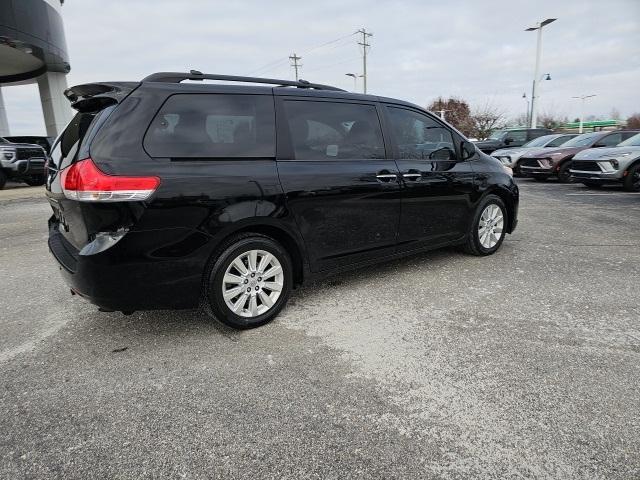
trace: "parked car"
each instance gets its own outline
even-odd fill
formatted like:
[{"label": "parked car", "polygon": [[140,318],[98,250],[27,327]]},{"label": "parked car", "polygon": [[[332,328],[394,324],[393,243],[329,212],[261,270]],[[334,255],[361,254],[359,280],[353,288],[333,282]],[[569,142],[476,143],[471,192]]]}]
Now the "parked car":
[{"label": "parked car", "polygon": [[640,132],[612,148],[598,148],[583,150],[574,156],[570,171],[572,178],[590,187],[598,187],[607,183],[622,183],[626,190],[640,192]]},{"label": "parked car", "polygon": [[45,180],[44,167],[47,156],[43,148],[37,145],[30,144],[14,143],[10,142],[4,138],[0,137],[0,189],[4,188],[7,180],[11,180],[26,183],[32,186],[43,185]]},{"label": "parked car", "polygon": [[[284,306],[292,288],[312,278],[446,245],[460,245],[472,255],[492,255],[517,225],[518,189],[508,168],[479,151],[456,130],[422,108],[400,100],[357,94],[307,82],[192,73],[155,73],[138,82],[100,83],[76,86],[65,91],[77,113],[54,146],[48,168],[47,193],[54,215],[49,220],[49,246],[70,289],[105,310],[129,312],[142,309],[191,308],[202,304],[209,313],[233,328],[250,328],[269,322]],[[230,80],[244,85],[186,83],[182,80]]]},{"label": "parked car", "polygon": [[559,147],[578,134],[551,134],[539,137],[529,141],[520,147],[507,148],[496,150],[490,154],[499,160],[505,165],[513,169],[515,177],[521,175],[519,163],[519,159],[526,153],[538,152],[545,148]]},{"label": "parked car", "polygon": [[7,140],[14,143],[23,143],[37,145],[43,148],[48,156],[50,153],[52,144],[56,137],[38,136],[8,136],[3,138]]},{"label": "parked car", "polygon": [[503,148],[519,147],[532,140],[541,136],[553,133],[552,130],[544,128],[531,129],[529,128],[513,128],[500,130],[493,132],[488,139],[474,143],[478,148],[485,153],[491,153],[496,150]]},{"label": "parked car", "polygon": [[520,160],[520,169],[523,174],[532,176],[536,180],[543,181],[555,176],[560,182],[568,182],[571,175],[570,171],[572,158],[578,153],[590,148],[612,147],[638,133],[638,131],[604,131],[582,134],[570,140],[557,149],[547,149],[541,152],[523,155]]}]

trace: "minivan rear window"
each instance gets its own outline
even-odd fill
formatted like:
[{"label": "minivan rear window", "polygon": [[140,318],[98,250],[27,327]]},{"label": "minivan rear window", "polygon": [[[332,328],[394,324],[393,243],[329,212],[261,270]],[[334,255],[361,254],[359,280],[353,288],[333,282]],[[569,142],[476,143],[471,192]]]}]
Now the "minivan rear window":
[{"label": "minivan rear window", "polygon": [[76,160],[81,143],[94,119],[99,114],[78,112],[69,123],[58,139],[51,152],[50,159],[53,166],[60,169],[64,168]]},{"label": "minivan rear window", "polygon": [[144,148],[151,157],[189,158],[275,158],[275,117],[273,97],[265,95],[206,94],[177,94],[169,97],[152,121],[144,139]]}]

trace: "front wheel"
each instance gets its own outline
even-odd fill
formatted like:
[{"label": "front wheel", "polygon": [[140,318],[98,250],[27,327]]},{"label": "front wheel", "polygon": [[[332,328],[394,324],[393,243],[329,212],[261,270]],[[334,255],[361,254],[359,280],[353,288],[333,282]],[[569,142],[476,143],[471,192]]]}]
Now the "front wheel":
[{"label": "front wheel", "polygon": [[558,171],[558,178],[559,182],[564,183],[570,183],[572,180],[570,170],[571,165],[571,161],[568,161],[563,164],[560,167]]},{"label": "front wheel", "polygon": [[257,234],[244,234],[229,240],[219,251],[219,254],[209,271],[205,286],[204,299],[205,308],[209,314],[231,328],[240,329],[254,328],[268,323],[277,315],[287,302],[291,290],[292,280],[292,263],[289,255],[279,243],[268,237]]},{"label": "front wheel", "polygon": [[479,205],[474,216],[471,228],[464,246],[465,252],[473,255],[482,256],[493,254],[500,248],[505,236],[507,223],[507,211],[504,202],[498,197],[494,195],[488,195]]},{"label": "front wheel", "polygon": [[633,192],[640,192],[640,162],[632,167],[628,170],[626,176],[624,177],[624,181],[623,185],[625,190]]}]

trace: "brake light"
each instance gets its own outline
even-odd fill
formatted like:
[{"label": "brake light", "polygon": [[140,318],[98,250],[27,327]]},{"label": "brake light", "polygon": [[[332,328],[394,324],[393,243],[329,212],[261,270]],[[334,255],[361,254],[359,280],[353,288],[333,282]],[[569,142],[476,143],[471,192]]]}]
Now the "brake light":
[{"label": "brake light", "polygon": [[139,201],[148,199],[154,192],[160,184],[160,179],[154,176],[148,177],[135,177],[108,175],[99,170],[91,158],[88,158],[77,162],[62,171],[61,180],[64,194],[68,199],[89,202]]}]

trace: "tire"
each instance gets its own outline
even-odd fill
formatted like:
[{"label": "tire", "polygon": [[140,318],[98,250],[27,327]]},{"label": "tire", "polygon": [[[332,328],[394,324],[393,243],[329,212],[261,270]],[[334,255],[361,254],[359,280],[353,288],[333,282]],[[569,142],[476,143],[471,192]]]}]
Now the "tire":
[{"label": "tire", "polygon": [[[290,295],[293,278],[293,266],[290,256],[282,246],[270,237],[253,233],[246,233],[234,237],[225,242],[212,258],[206,275],[203,296],[203,305],[207,313],[224,324],[235,329],[248,329],[261,326],[273,320],[285,305]],[[271,255],[274,260],[270,260],[264,272],[267,276],[278,264],[282,273],[263,278],[260,272],[255,269],[247,268],[249,257],[242,257],[252,251],[260,252],[253,258],[258,268],[262,259]],[[225,300],[222,289],[232,293],[237,289],[237,294]],[[246,271],[245,275],[237,266],[236,259],[240,262]],[[236,278],[239,282],[224,282],[228,278]],[[237,305],[239,310],[234,312],[231,307]],[[271,307],[266,304],[273,301]]]},{"label": "tire", "polygon": [[624,178],[623,186],[626,191],[635,192],[640,192],[640,162],[627,170],[627,174]]},{"label": "tire", "polygon": [[6,174],[1,170],[0,171],[0,190],[2,190],[6,184],[7,178]]},{"label": "tire", "polygon": [[[491,255],[497,251],[501,246],[506,234],[506,227],[508,223],[508,214],[504,202],[497,195],[488,195],[478,205],[471,224],[471,228],[467,236],[466,242],[463,246],[463,250],[467,253],[472,255],[481,256]],[[502,224],[498,223],[501,228],[500,235],[497,241],[494,245],[486,245],[481,241],[480,230],[480,225],[484,212],[491,206],[498,207],[502,217]]]},{"label": "tire", "polygon": [[565,163],[561,165],[559,170],[558,171],[557,175],[558,177],[558,181],[562,183],[568,183],[572,182],[571,175],[570,171],[571,161],[566,161]]},{"label": "tire", "polygon": [[43,175],[38,175],[30,177],[24,179],[24,183],[25,183],[30,186],[41,186],[45,184],[45,176]]},{"label": "tire", "polygon": [[602,184],[598,182],[590,182],[586,181],[588,182],[581,182],[588,188],[597,189],[603,186],[602,185]]},{"label": "tire", "polygon": [[549,177],[545,175],[541,176],[539,175],[535,175],[531,177],[534,178],[535,181],[541,182],[545,182],[547,181]]}]

